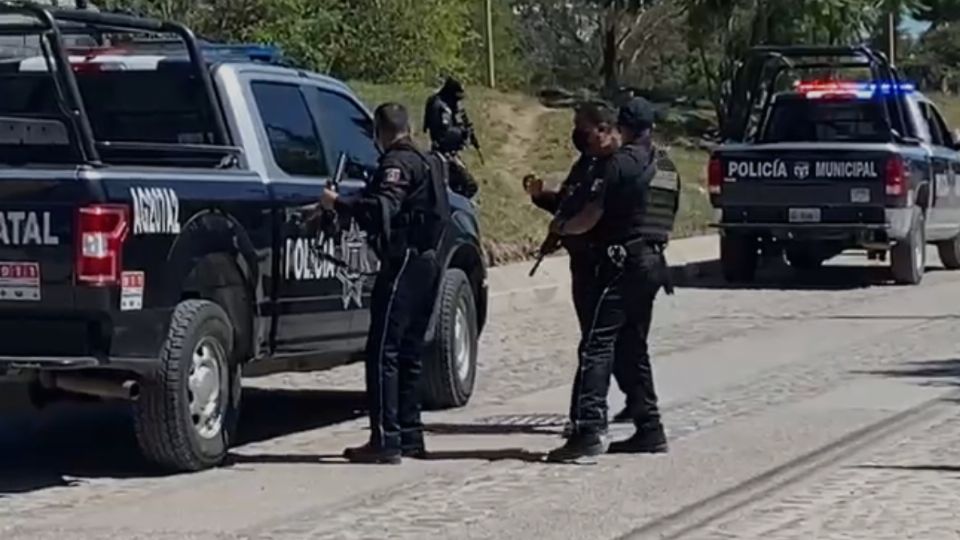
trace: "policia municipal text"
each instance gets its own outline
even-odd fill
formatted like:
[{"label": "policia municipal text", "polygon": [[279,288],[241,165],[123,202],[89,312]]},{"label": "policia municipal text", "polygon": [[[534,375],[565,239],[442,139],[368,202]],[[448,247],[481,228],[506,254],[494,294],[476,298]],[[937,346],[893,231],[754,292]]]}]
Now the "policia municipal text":
[{"label": "policia municipal text", "polygon": [[[550,453],[549,460],[564,461],[607,453],[665,452],[668,447],[658,408],[647,344],[654,300],[661,286],[669,295],[672,291],[663,250],[670,237],[679,200],[679,176],[666,154],[653,146],[651,136],[655,117],[651,103],[635,97],[616,114],[602,106],[578,118],[578,137],[584,140],[587,153],[595,159],[594,171],[582,197],[570,197],[572,209],[562,206],[551,224],[551,232],[566,238],[576,237],[590,258],[578,258],[576,272],[590,277],[579,283],[577,308],[581,321],[582,336],[570,410],[572,430],[566,444]],[[627,395],[628,414],[637,427],[632,438],[607,445],[607,397],[611,373],[616,365],[620,386]]]}]

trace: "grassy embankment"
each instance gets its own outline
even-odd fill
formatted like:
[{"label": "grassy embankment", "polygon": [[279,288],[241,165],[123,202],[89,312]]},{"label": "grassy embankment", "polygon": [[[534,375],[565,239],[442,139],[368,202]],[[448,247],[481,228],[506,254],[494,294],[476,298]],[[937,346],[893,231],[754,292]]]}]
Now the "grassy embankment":
[{"label": "grassy embankment", "polygon": [[[576,155],[569,141],[573,113],[568,109],[553,109],[545,107],[534,97],[473,87],[469,92],[468,108],[484,153],[485,163],[481,164],[475,152],[467,151],[464,158],[481,185],[477,201],[480,211],[487,252],[491,263],[496,264],[519,260],[531,256],[544,235],[548,216],[532,207],[522,191],[520,179],[529,172],[535,172],[551,182],[560,182]],[[672,146],[671,155],[676,162],[683,180],[682,207],[676,229],[676,236],[686,236],[704,231],[710,216],[710,207],[706,197],[704,170],[707,155],[705,151]],[[351,85],[371,107],[386,100],[399,101],[411,110],[420,142],[426,142],[422,129],[423,103],[432,90],[421,87],[373,85],[359,83]]]}]

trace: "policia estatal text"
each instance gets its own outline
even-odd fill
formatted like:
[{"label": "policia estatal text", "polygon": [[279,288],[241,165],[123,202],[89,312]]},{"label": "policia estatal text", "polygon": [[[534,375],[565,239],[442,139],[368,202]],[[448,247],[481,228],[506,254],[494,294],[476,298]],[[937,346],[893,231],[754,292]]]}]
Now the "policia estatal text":
[{"label": "policia estatal text", "polygon": [[443,174],[443,162],[433,154],[425,155],[411,142],[408,112],[399,104],[385,104],[376,109],[374,117],[377,143],[383,150],[378,169],[371,183],[358,197],[340,198],[333,190],[327,190],[321,202],[325,208],[333,208],[338,214],[353,217],[372,238],[382,265],[372,293],[371,323],[366,350],[366,378],[371,436],[368,444],[345,450],[344,455],[349,461],[372,463],[399,463],[402,456],[421,457],[425,451],[420,410],[419,384],[422,367],[421,357],[424,337],[438,291],[440,273],[435,250],[444,239],[449,225],[450,211]]},{"label": "policia estatal text", "polygon": [[[647,345],[654,300],[661,287],[672,293],[663,250],[672,229],[679,199],[679,177],[666,155],[654,148],[651,141],[654,113],[652,106],[642,98],[636,98],[620,109],[616,126],[602,124],[591,127],[587,136],[590,152],[596,156],[601,172],[592,183],[584,207],[571,217],[558,216],[551,225],[552,231],[563,236],[588,234],[596,259],[596,279],[589,304],[592,313],[579,347],[579,363],[574,383],[570,414],[573,432],[564,446],[551,452],[550,459],[561,461],[602,454],[607,451],[607,397],[611,373],[619,346],[628,361],[621,366],[636,431],[632,438],[609,445],[610,453],[666,452],[667,443],[660,417]],[[623,144],[617,149],[616,138],[622,136]]]}]

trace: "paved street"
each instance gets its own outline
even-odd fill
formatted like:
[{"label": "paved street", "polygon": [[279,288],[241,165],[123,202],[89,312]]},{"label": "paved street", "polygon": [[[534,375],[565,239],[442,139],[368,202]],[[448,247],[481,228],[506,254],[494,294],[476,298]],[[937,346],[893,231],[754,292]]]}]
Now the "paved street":
[{"label": "paved street", "polygon": [[[431,459],[395,467],[347,466],[337,456],[343,448],[365,439],[359,365],[319,374],[281,375],[247,381],[242,438],[227,467],[198,474],[160,477],[150,475],[137,458],[125,410],[121,406],[57,407],[38,415],[10,409],[0,423],[0,540],[198,539],[635,539],[658,538],[723,539],[960,539],[960,344],[960,274],[941,271],[935,258],[922,287],[898,287],[883,282],[887,274],[859,257],[836,261],[816,277],[800,279],[780,268],[767,269],[756,287],[733,290],[708,277],[659,300],[652,341],[656,373],[672,447],[668,456],[606,456],[584,465],[549,465],[537,460],[558,443],[575,363],[576,325],[568,302],[535,311],[497,313],[481,343],[481,379],[473,401],[466,409],[428,414]],[[620,405],[621,395],[611,390],[612,408]]]}]

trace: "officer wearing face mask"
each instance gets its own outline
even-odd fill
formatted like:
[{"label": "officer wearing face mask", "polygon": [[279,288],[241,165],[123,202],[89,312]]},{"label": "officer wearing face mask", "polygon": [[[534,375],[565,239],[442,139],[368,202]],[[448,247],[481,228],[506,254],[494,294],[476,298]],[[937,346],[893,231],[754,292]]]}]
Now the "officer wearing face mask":
[{"label": "officer wearing face mask", "polygon": [[[602,161],[590,154],[588,140],[590,127],[602,123],[614,124],[615,112],[603,103],[590,102],[578,106],[575,117],[575,127],[572,133],[572,143],[580,154],[561,186],[556,190],[547,189],[539,178],[531,178],[525,183],[525,187],[534,205],[554,215],[563,212],[569,214],[576,213],[585,202],[594,179],[602,169]],[[582,333],[590,330],[584,326],[590,322],[592,300],[596,283],[595,274],[597,260],[595,250],[591,248],[589,237],[585,235],[563,237],[562,243],[569,256],[574,307]],[[624,423],[632,421],[630,393],[621,376],[622,370],[615,369],[614,374],[619,387],[628,397],[627,406],[613,417],[613,423]],[[612,150],[619,148],[619,140],[614,137]]]}]

